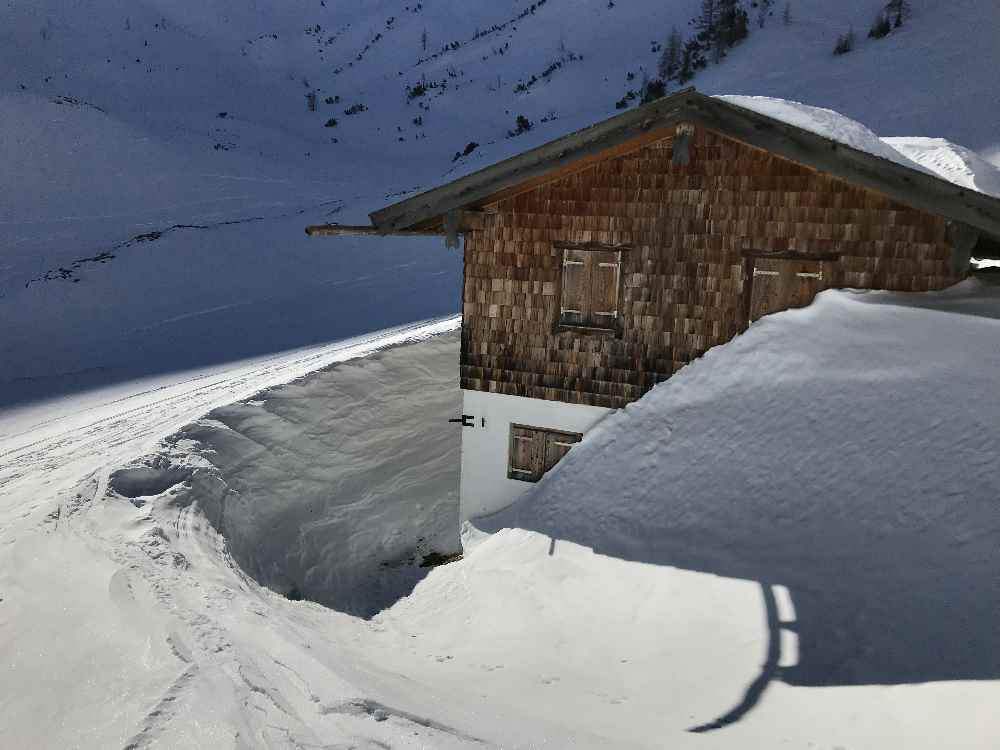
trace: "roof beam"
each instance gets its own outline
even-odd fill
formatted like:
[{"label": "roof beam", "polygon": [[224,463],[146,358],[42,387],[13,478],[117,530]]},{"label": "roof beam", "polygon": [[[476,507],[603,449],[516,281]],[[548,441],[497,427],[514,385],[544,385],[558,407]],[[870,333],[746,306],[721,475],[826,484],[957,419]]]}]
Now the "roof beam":
[{"label": "roof beam", "polygon": [[483,229],[483,212],[464,210],[446,211],[443,215],[451,221],[441,221],[428,227],[412,227],[395,229],[369,225],[348,225],[333,223],[306,226],[305,233],[310,236],[443,236],[447,237],[451,234],[462,234]]},{"label": "roof beam", "polygon": [[320,224],[322,225],[310,225],[305,228],[305,233],[310,236],[444,236],[444,229],[416,229],[383,231],[369,225]]}]

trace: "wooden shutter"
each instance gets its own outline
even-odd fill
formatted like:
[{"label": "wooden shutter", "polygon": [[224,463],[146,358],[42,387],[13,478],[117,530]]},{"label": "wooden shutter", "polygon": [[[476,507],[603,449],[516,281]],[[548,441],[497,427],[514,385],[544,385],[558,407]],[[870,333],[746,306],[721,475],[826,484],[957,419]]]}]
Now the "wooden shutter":
[{"label": "wooden shutter", "polygon": [[613,329],[618,318],[621,263],[621,252],[614,250],[564,248],[561,286],[560,323],[564,325]]},{"label": "wooden shutter", "polygon": [[525,481],[537,481],[542,473],[542,460],[544,448],[544,433],[536,429],[512,425],[509,455],[509,467],[508,476],[513,479],[517,479]]},{"label": "wooden shutter", "polygon": [[591,315],[588,322],[595,327],[612,328],[618,316],[619,279],[620,271],[620,253],[611,251],[593,251],[587,254],[590,265],[590,299]]},{"label": "wooden shutter", "polygon": [[536,482],[550,469],[563,458],[573,445],[583,439],[581,434],[517,425],[511,425],[508,471],[508,478],[523,481]]},{"label": "wooden shutter", "polygon": [[579,250],[565,249],[563,253],[563,259],[560,322],[572,325],[584,325],[589,315],[589,303],[590,269],[587,260],[588,253]]},{"label": "wooden shutter", "polygon": [[578,434],[550,431],[545,434],[545,450],[543,466],[543,473],[550,469],[569,452],[572,445],[580,441],[582,436]]}]

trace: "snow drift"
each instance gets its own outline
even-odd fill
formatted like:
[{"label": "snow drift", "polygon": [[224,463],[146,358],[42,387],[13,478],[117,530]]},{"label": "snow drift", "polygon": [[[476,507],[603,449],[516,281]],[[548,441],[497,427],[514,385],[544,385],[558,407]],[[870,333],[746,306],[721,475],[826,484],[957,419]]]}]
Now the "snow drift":
[{"label": "snow drift", "polygon": [[1000,414],[996,374],[1000,369],[1000,289],[970,280],[944,292],[919,295],[827,291],[811,307],[767,316],[729,344],[712,350],[636,403],[606,419],[519,503],[482,523],[486,528],[519,527],[587,546],[604,555],[786,586],[798,613],[799,663],[779,671],[784,682],[805,685],[889,684],[1000,678],[996,623],[1000,617],[1000,505],[1000,476],[997,472]]},{"label": "snow drift", "polygon": [[446,556],[460,551],[458,520],[459,431],[446,420],[461,409],[455,364],[456,333],[447,333],[417,344],[402,345],[314,373],[307,378],[258,393],[249,399],[219,408],[165,440],[165,448],[110,474],[110,491],[140,506],[167,492],[168,506],[180,509],[193,505],[225,540],[227,554],[258,583],[294,598],[305,598],[354,615],[369,616],[398,599],[428,572],[423,565],[430,555]]}]

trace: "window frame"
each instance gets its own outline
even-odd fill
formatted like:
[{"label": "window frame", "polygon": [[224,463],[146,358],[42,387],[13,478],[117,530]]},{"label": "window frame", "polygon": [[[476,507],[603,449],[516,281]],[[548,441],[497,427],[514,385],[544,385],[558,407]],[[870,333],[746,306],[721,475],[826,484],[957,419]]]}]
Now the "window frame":
[{"label": "window frame", "polygon": [[[553,323],[553,333],[558,334],[568,332],[591,335],[620,337],[623,328],[624,276],[626,253],[634,249],[629,245],[614,245],[598,243],[578,243],[561,241],[553,243],[553,250],[559,264],[559,272],[556,293],[556,302],[555,319]],[[617,254],[617,274],[615,290],[616,304],[613,317],[608,326],[585,325],[564,320],[563,298],[564,282],[564,273],[567,251],[588,252],[611,252]]]},{"label": "window frame", "polygon": [[[563,459],[572,447],[583,439],[583,434],[559,429],[541,427],[517,423],[510,423],[508,446],[507,479],[536,483],[552,468]],[[515,441],[521,437],[515,434],[517,430],[534,431],[543,441],[542,453],[536,457],[538,465],[532,470],[514,466]],[[548,439],[560,437],[568,439],[569,445],[566,452],[549,467],[545,467],[545,456],[544,452]]]}]

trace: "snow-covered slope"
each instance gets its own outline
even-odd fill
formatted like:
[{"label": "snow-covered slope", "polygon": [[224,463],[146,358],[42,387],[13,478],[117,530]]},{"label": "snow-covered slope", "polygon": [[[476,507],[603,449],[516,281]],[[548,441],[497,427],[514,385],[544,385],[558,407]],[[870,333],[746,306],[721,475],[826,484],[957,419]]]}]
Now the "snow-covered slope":
[{"label": "snow-covered slope", "polygon": [[972,280],[942,293],[909,296],[880,293],[826,292],[811,307],[766,317],[732,343],[712,351],[640,401],[606,419],[522,502],[488,522],[490,526],[513,526],[576,542],[616,557],[786,585],[796,606],[799,661],[779,672],[784,682],[808,685],[892,684],[951,680],[1000,679],[1000,664],[995,657],[1000,598],[996,537],[1000,530],[1000,482],[995,471],[1000,407],[996,394],[996,373],[1000,367],[1000,316],[996,288]]},{"label": "snow-covered slope", "polygon": [[[0,30],[0,305],[0,404],[14,404],[76,390],[315,344],[458,309],[459,261],[432,240],[307,239],[301,227],[324,220],[358,221],[402,192],[436,184],[613,114],[616,101],[655,67],[655,50],[674,24],[684,31],[699,2],[567,0],[489,2],[383,0],[204,2],[102,0],[87,4],[46,1],[11,4]],[[884,40],[861,40],[850,56],[832,57],[832,40],[850,26],[864,30],[874,10],[871,0],[797,0],[789,26],[781,22],[780,8],[721,64],[700,72],[693,83],[708,93],[776,96],[840,112],[883,136],[942,137],[979,153],[951,148],[914,160],[933,170],[945,160],[997,160],[999,107],[991,62],[999,58],[1000,9],[994,2],[913,0],[914,17]],[[535,124],[527,134],[507,137],[521,113]],[[942,169],[968,184],[963,167]],[[994,181],[979,176],[976,188],[994,190]],[[468,156],[452,161],[470,142],[478,145]],[[316,93],[316,112],[307,107],[308,93]]]},{"label": "snow-covered slope", "polygon": [[252,399],[220,407],[172,436],[164,450],[141,458],[111,474],[108,486],[119,496],[138,499],[184,483],[174,491],[172,501],[178,509],[194,505],[226,539],[228,552],[243,571],[268,587],[360,616],[370,616],[408,592],[427,569],[419,566],[429,555],[446,556],[460,552],[458,509],[459,430],[444,418],[462,411],[455,364],[456,332],[413,346],[398,347],[367,356],[363,362],[319,372],[296,382],[255,394]]},{"label": "snow-covered slope", "polygon": [[[391,398],[365,424],[324,427],[362,381],[391,395],[393,372],[419,371],[429,435],[443,436],[455,393],[451,374],[458,342],[439,339],[363,359],[251,397],[254,386],[331,361],[415,335],[454,328],[455,320],[353,347],[320,351],[226,372],[165,394],[108,402],[48,422],[42,406],[23,411],[15,425],[5,424],[0,509],[0,655],[15,691],[0,692],[0,721],[16,746],[266,747],[605,748],[823,746],[991,748],[1000,729],[994,707],[1000,682],[995,626],[1000,607],[996,462],[999,418],[993,374],[999,366],[1000,288],[972,280],[945,292],[921,295],[824,291],[812,307],[769,316],[597,427],[519,504],[481,527],[507,527],[489,536],[467,528],[464,559],[435,568],[405,597],[368,621],[263,589],[240,566],[281,591],[302,580],[303,562],[319,587],[346,571],[333,605],[414,582],[413,567],[377,573],[353,542],[368,539],[375,554],[438,529],[453,497],[414,508],[407,467],[355,503],[346,467],[308,458],[359,430],[389,438],[373,448],[417,452],[440,470],[454,450],[438,438],[415,440]],[[156,444],[155,436],[227,397],[244,399]],[[325,535],[287,533],[310,507],[325,508]],[[349,481],[324,493],[311,480],[338,474]]]},{"label": "snow-covered slope", "polygon": [[[616,101],[655,66],[654,44],[697,12],[698,1],[339,0],[9,2],[0,30],[0,452],[0,708],[4,742],[19,747],[683,747],[991,747],[997,734],[996,589],[995,437],[996,290],[972,284],[934,296],[824,294],[813,308],[770,317],[597,431],[504,522],[521,526],[483,538],[470,530],[464,560],[434,569],[405,599],[368,621],[268,591],[239,566],[280,591],[304,585],[313,596],[364,614],[410,587],[419,574],[408,564],[376,573],[380,591],[365,590],[371,566],[441,535],[450,500],[425,486],[419,512],[411,507],[413,462],[427,463],[443,486],[454,448],[444,439],[409,441],[414,415],[393,401],[372,415],[372,451],[418,457],[355,503],[346,466],[324,464],[353,433],[342,408],[369,374],[381,397],[394,399],[393,369],[362,361],[253,399],[252,394],[329,364],[456,326],[455,319],[337,343],[337,339],[458,309],[460,260],[429,239],[306,239],[302,225],[323,221],[364,222],[366,211],[614,114]],[[795,0],[791,25],[777,17],[693,81],[704,92],[785,98],[799,115],[828,107],[852,119],[818,118],[878,150],[884,147],[967,187],[997,193],[1000,106],[995,85],[1000,7],[989,0],[915,1],[905,28],[836,59],[829,53],[836,34],[866,28],[877,2]],[[440,428],[452,413],[452,382],[431,384],[458,356],[436,341],[421,372],[427,419]],[[242,492],[260,499],[253,524],[223,523]],[[324,408],[303,412],[288,394],[307,393]],[[507,137],[519,113],[535,123],[528,133]],[[609,456],[635,470],[611,477]],[[344,550],[322,543],[331,524]],[[381,554],[360,559],[352,540]],[[318,522],[302,524],[311,507],[323,508]]]},{"label": "snow-covered slope", "polygon": [[[209,461],[225,462],[222,440],[215,441],[216,454],[195,451],[190,432],[174,440],[173,454],[189,448],[186,462],[171,466],[159,457],[142,464],[135,458],[155,453],[162,439],[212,409],[335,364],[308,381],[263,393],[271,400],[312,387],[322,390],[312,407],[341,405],[359,378],[374,381],[386,372],[384,361],[367,356],[393,348],[457,330],[457,317],[189,374],[177,380],[168,377],[117,387],[5,413],[0,418],[0,658],[5,666],[0,688],[0,715],[5,747],[287,747],[292,736],[283,732],[289,712],[307,707],[324,742],[387,738],[397,747],[459,747],[443,732],[400,719],[372,726],[370,705],[355,701],[366,694],[348,682],[350,672],[312,661],[308,649],[322,642],[331,611],[312,604],[322,614],[306,643],[286,641],[299,627],[283,617],[273,621],[269,601],[285,601],[248,581],[211,525],[226,518],[218,512],[210,519],[178,494],[198,468],[202,507],[217,510],[219,502],[237,503],[239,490],[252,492],[252,479],[269,472],[275,489],[288,475],[264,461],[265,447],[252,446],[243,466],[226,465],[231,486],[225,498],[211,492],[221,484]],[[453,346],[432,338],[426,351],[412,359],[427,384],[440,376],[440,386],[427,388],[427,400],[445,409],[454,397]],[[339,497],[302,497],[272,509],[271,520],[306,511],[305,505],[349,499],[343,487]],[[446,492],[428,502],[426,528],[444,529],[449,502]],[[440,461],[454,450],[438,429],[423,447],[423,458]],[[396,494],[394,509],[412,512],[420,491]],[[297,432],[293,418],[267,420],[271,434]],[[404,545],[414,536],[395,523],[389,544]],[[269,681],[276,673],[287,695],[269,697]],[[383,436],[399,428],[389,419],[374,419]],[[203,420],[191,428],[207,439],[211,423]],[[359,498],[364,509],[391,492]],[[300,696],[303,674],[316,691]],[[263,527],[255,541],[275,548]],[[281,410],[248,404],[247,408],[275,415]],[[297,449],[309,448],[308,434],[299,434]],[[317,436],[313,450],[331,448]],[[389,403],[379,415],[399,415]],[[362,531],[360,524],[346,529],[346,535]],[[320,740],[305,731],[301,741]],[[299,659],[312,663],[300,671]]]}]

